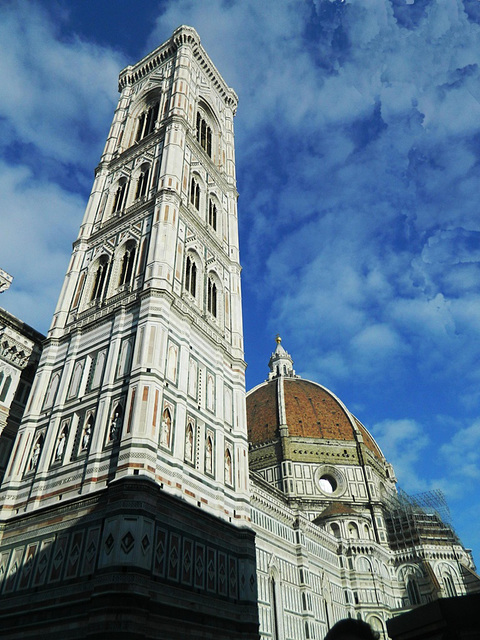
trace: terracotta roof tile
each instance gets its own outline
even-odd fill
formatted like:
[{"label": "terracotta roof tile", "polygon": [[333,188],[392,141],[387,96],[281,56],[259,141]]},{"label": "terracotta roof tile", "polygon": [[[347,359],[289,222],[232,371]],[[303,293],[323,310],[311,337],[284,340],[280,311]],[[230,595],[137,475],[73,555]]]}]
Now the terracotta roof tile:
[{"label": "terracotta roof tile", "polygon": [[[298,378],[284,378],[285,409],[289,435],[293,437],[304,437],[322,440],[355,441],[355,433],[352,420],[362,434],[366,446],[378,459],[383,457],[379,448],[364,426],[352,415],[347,412],[335,396],[318,384]],[[277,378],[263,384],[247,395],[247,420],[249,440],[254,444],[271,441],[279,436],[278,430],[279,424],[278,415]]]}]

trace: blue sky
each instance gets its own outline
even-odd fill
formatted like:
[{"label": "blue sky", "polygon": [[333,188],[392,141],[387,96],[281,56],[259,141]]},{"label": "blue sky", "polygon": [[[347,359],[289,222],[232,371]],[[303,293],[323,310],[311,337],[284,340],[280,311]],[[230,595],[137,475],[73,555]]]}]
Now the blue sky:
[{"label": "blue sky", "polygon": [[480,560],[480,302],[480,1],[474,0],[180,0],[151,1],[61,0],[12,2],[3,0],[0,7],[0,179],[1,207],[0,266],[16,277],[10,290],[0,298],[0,305],[46,333],[116,103],[118,72],[163,42],[180,23],[195,26],[212,61],[241,98],[235,123],[248,389],[264,379],[277,331],[294,359],[297,373],[330,387],[372,432],[395,467],[400,485],[411,494],[438,488],[446,493],[457,531]]}]

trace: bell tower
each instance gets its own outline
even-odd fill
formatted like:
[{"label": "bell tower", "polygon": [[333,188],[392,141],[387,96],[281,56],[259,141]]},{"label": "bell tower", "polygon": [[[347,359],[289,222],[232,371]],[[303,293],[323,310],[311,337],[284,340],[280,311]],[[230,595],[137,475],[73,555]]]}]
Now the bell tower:
[{"label": "bell tower", "polygon": [[[88,572],[135,565],[172,585],[184,569],[183,586],[196,584],[197,594],[208,589],[210,593],[247,606],[244,628],[255,629],[254,540],[249,527],[248,456],[245,391],[233,123],[237,102],[236,93],[227,86],[206,53],[194,29],[182,25],[169,40],[135,65],[122,70],[119,79],[120,97],[55,312],[28,405],[2,485],[2,519],[11,536],[22,517],[36,523],[37,531],[25,541],[21,552],[12,547],[0,567],[0,577],[13,570],[9,588],[14,592],[30,547],[33,587],[43,549],[52,563],[63,535],[62,561],[68,563],[68,552],[75,547],[78,576],[88,564]],[[48,546],[38,532],[59,509],[63,515]],[[98,510],[98,525],[71,534],[71,519],[91,519]],[[126,498],[144,506],[131,509],[119,505]],[[241,607],[234,612],[214,614],[241,617]],[[59,581],[69,568],[59,568]],[[47,573],[40,580],[48,584]]]}]

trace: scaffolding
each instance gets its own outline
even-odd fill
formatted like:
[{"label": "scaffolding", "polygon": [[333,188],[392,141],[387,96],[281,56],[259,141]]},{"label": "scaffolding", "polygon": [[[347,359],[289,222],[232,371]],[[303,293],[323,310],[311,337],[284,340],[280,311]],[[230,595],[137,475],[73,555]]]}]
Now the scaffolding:
[{"label": "scaffolding", "polygon": [[452,545],[459,544],[459,540],[452,526],[450,512],[443,493],[439,490],[435,490],[418,494],[411,496],[401,489],[398,489],[397,495],[392,497],[385,516],[390,545],[395,550],[411,549],[423,545]]}]

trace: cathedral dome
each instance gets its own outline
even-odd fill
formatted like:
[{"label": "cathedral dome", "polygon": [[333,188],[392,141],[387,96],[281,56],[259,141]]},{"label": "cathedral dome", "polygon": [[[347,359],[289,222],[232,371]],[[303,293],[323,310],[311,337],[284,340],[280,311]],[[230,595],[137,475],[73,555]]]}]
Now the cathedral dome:
[{"label": "cathedral dome", "polygon": [[[253,447],[274,441],[282,435],[297,439],[310,439],[318,441],[351,444],[362,442],[371,454],[378,460],[384,460],[384,456],[373,438],[367,430],[332,392],[317,383],[299,378],[293,371],[291,358],[281,345],[277,337],[277,348],[269,361],[270,369],[269,379],[256,387],[247,394],[247,420],[249,440]],[[283,363],[288,363],[290,367],[284,367]],[[276,362],[281,362],[282,366],[278,367]]]}]

